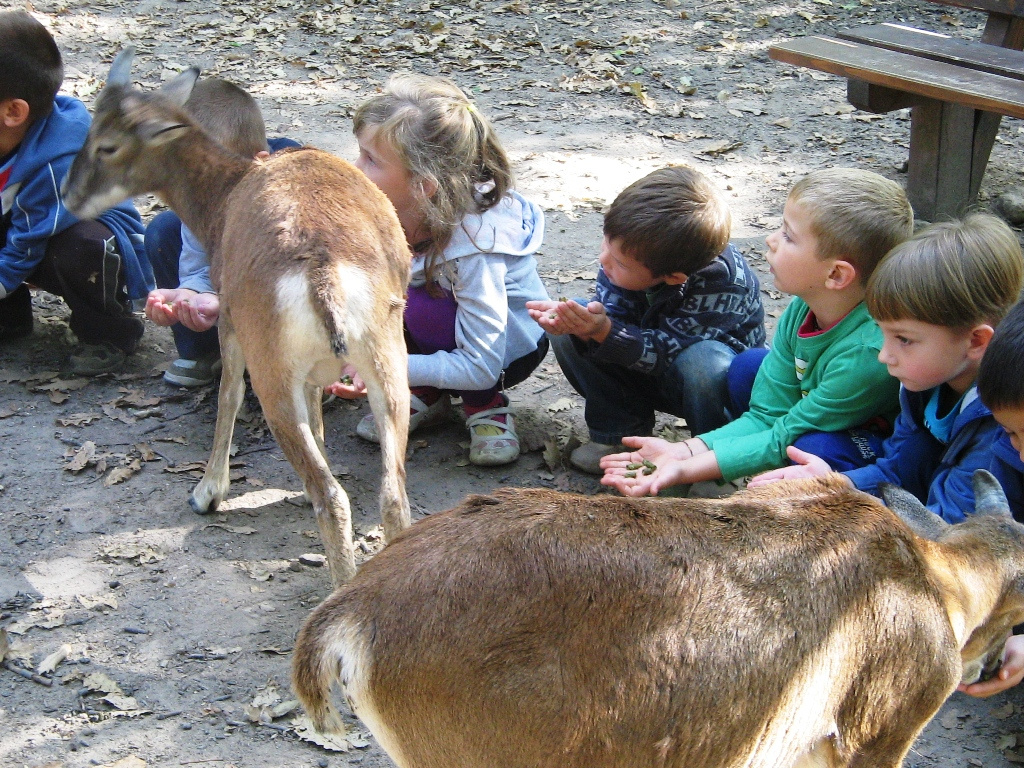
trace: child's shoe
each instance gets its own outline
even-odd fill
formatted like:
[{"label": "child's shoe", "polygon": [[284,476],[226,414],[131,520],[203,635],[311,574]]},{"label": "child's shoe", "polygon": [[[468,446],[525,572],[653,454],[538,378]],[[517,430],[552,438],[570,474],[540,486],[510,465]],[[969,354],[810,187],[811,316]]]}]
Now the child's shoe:
[{"label": "child's shoe", "polygon": [[[417,396],[413,394],[410,398],[410,411],[409,430],[410,434],[419,428],[432,426],[441,423],[447,419],[449,414],[450,399],[448,395],[444,394],[435,402],[429,406]],[[356,434],[365,440],[376,443],[380,441],[372,412],[361,419],[356,428]]]},{"label": "child's shoe", "polygon": [[570,465],[586,473],[594,475],[603,475],[604,472],[600,465],[600,460],[605,456],[623,452],[628,450],[622,443],[612,444],[605,444],[591,441],[576,448],[570,455]]},{"label": "child's shoe", "polygon": [[221,372],[222,365],[219,350],[193,359],[178,358],[174,361],[163,374],[164,381],[171,385],[189,388],[207,385],[213,382]]},{"label": "child's shoe", "polygon": [[94,376],[121,371],[126,359],[126,353],[111,342],[102,342],[98,344],[80,344],[76,351],[69,357],[68,366],[71,374],[79,376]]},{"label": "child's shoe", "polygon": [[514,422],[507,404],[475,413],[467,417],[466,424],[469,428],[471,437],[469,459],[470,463],[479,466],[497,466],[511,463],[517,459],[520,453],[520,444],[514,426]]}]

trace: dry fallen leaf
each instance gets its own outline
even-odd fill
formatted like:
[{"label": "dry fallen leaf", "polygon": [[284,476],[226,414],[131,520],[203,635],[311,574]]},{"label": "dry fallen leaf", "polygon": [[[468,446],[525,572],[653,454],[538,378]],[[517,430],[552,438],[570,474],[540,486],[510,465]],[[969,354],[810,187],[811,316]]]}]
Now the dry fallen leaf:
[{"label": "dry fallen leaf", "polygon": [[139,564],[147,564],[165,559],[166,555],[157,548],[141,542],[124,542],[113,544],[100,548],[99,553],[101,558],[109,560],[122,560],[135,561]]},{"label": "dry fallen leaf", "polygon": [[203,526],[203,529],[212,528],[222,529],[229,532],[244,535],[250,535],[256,533],[258,529],[246,526],[235,526],[219,523],[211,523]]},{"label": "dry fallen leaf", "polygon": [[348,752],[352,748],[345,733],[338,734],[318,732],[307,715],[302,715],[290,721],[297,735],[302,739],[318,745],[330,751]]},{"label": "dry fallen leaf", "polygon": [[144,760],[133,755],[121,758],[114,762],[97,766],[97,768],[146,768],[147,764]]},{"label": "dry fallen leaf", "polygon": [[67,658],[71,651],[71,647],[65,644],[61,646],[58,650],[49,655],[37,666],[36,671],[40,675],[54,672],[58,665]]},{"label": "dry fallen leaf", "polygon": [[558,412],[570,410],[574,404],[572,399],[567,397],[562,397],[547,406],[547,410],[551,412]]},{"label": "dry fallen leaf", "polygon": [[71,461],[66,464],[64,468],[73,473],[78,473],[87,467],[90,463],[94,462],[97,449],[94,441],[86,441],[75,453]]},{"label": "dry fallen leaf", "polygon": [[141,470],[141,461],[138,459],[133,459],[126,465],[114,469],[104,478],[103,483],[104,487],[109,487],[125,481],[137,473]]},{"label": "dry fallen leaf", "polygon": [[123,695],[123,691],[120,688],[117,682],[104,673],[100,672],[97,672],[88,674],[83,680],[83,686],[91,690],[109,694],[118,694]]}]

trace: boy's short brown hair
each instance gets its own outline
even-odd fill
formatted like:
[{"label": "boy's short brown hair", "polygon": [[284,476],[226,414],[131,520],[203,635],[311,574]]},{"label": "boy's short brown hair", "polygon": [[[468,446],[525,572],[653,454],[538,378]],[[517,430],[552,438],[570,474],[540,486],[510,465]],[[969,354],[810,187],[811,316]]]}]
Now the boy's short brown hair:
[{"label": "boy's short brown hair", "polygon": [[259,152],[268,150],[264,121],[258,105],[253,97],[240,87],[220,78],[205,78],[196,83],[185,105],[185,109],[211,137],[228,149],[247,158],[252,158]]},{"label": "boy's short brown hair", "polygon": [[604,217],[604,235],[611,240],[618,239],[623,252],[649,269],[655,278],[679,272],[689,276],[711,263],[727,246],[731,232],[731,215],[724,198],[707,177],[695,169],[687,166],[672,166],[657,170],[630,185],[617,196]]},{"label": "boy's short brown hair", "polygon": [[819,259],[837,258],[852,263],[862,284],[866,284],[878,263],[891,249],[913,234],[913,212],[905,193],[899,184],[870,171],[850,168],[831,168],[814,171],[800,179],[792,188],[788,196],[789,201],[801,205],[808,215],[811,230],[817,241]]},{"label": "boy's short brown hair", "polygon": [[1000,219],[988,213],[973,213],[963,219],[932,224],[892,250],[881,262],[869,281],[866,300],[870,314],[878,321],[914,320],[950,329],[968,329],[980,323],[998,324],[1018,298],[1024,282],[1024,257],[1015,233]]},{"label": "boy's short brown hair", "polygon": [[63,80],[63,66],[60,52],[50,32],[38,21],[25,11],[8,11],[0,13],[0,100],[21,99],[28,103],[30,123],[48,116],[52,110],[54,100]]}]

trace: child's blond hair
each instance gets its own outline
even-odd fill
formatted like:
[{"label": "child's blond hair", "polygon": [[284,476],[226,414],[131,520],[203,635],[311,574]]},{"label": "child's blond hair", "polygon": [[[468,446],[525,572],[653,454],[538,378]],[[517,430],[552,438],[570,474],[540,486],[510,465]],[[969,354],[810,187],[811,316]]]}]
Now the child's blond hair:
[{"label": "child's blond hair", "polygon": [[421,198],[427,242],[415,245],[426,257],[427,284],[432,284],[444,250],[450,242],[456,228],[467,213],[481,213],[497,205],[512,187],[511,165],[490,122],[452,81],[444,78],[400,72],[390,78],[383,92],[360,105],[353,116],[353,131],[358,137],[366,127],[376,126],[375,140],[382,142],[396,154],[414,179],[427,180],[437,185],[435,195]]},{"label": "child's blond hair", "polygon": [[1024,258],[1016,235],[1002,220],[990,214],[974,212],[963,219],[933,224],[892,250],[881,262],[869,281],[866,301],[870,314],[879,321],[915,320],[945,328],[965,329],[981,323],[998,324],[1018,298],[1024,281]]},{"label": "child's blond hair", "polygon": [[817,242],[819,259],[840,259],[852,263],[863,286],[883,256],[913,233],[913,211],[903,189],[896,183],[870,171],[850,168],[832,168],[811,172],[795,183],[789,194],[789,201],[800,205],[808,215],[811,231]]}]

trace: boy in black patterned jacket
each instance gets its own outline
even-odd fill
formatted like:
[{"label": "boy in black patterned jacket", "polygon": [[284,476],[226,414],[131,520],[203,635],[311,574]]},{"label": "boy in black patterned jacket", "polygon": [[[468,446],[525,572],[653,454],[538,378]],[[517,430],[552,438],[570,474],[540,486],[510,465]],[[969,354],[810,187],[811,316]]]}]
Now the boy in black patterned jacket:
[{"label": "boy in black patterned jacket", "polygon": [[651,434],[657,410],[685,418],[693,436],[717,428],[730,419],[726,377],[732,358],[742,350],[765,345],[764,313],[758,280],[738,250],[729,243],[731,217],[724,199],[707,178],[689,166],[662,168],[635,182],[618,195],[606,214],[596,293],[592,302],[527,302],[531,315],[549,333],[558,362],[573,387],[586,399],[585,416],[592,440],[574,451],[569,461],[583,471],[601,475],[600,457],[620,451],[623,436]]}]

